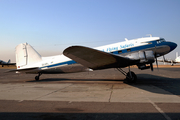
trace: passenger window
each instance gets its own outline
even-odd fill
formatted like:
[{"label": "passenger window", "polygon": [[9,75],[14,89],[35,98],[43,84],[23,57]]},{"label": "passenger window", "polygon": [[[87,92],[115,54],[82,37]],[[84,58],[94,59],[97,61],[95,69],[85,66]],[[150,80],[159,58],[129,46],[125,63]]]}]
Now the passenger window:
[{"label": "passenger window", "polygon": [[118,54],[122,53],[122,51],[118,51]]},{"label": "passenger window", "polygon": [[132,49],[127,49],[128,52],[132,51],[130,50]]}]

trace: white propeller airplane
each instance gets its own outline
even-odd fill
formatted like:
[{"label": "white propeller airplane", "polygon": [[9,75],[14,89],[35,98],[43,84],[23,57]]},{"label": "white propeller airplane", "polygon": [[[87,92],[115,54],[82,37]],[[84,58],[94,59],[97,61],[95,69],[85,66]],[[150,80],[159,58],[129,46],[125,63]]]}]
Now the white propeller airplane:
[{"label": "white propeller airplane", "polygon": [[178,56],[178,51],[176,54],[176,59],[174,60],[169,59],[165,59],[164,55],[163,58],[163,59],[157,61],[167,63],[171,63],[171,67],[172,66],[177,63],[180,63],[180,56]]},{"label": "white propeller airplane", "polygon": [[[137,65],[139,69],[143,70],[151,68],[153,72],[153,63],[156,61],[157,64],[157,58],[166,54],[170,52],[176,48],[177,44],[172,42],[168,42],[164,39],[159,37],[155,37],[149,36],[151,37],[140,38],[131,40],[125,39],[126,41],[94,48],[95,49],[82,46],[72,46],[67,48],[63,51],[63,55],[60,55],[48,57],[42,57],[33,47],[26,43],[20,44],[16,47],[16,58],[17,70],[14,70],[18,73],[24,72],[27,73],[34,73],[39,75],[35,77],[35,80],[39,80],[39,77],[43,74],[65,73],[78,72],[89,71],[110,68],[117,68],[120,72],[126,76],[125,82],[131,83],[136,82],[137,78],[134,72],[130,71],[130,65]],[[129,72],[127,73],[120,68],[129,67]],[[157,66],[158,68],[158,63]]]},{"label": "white propeller airplane", "polygon": [[10,59],[9,58],[8,62],[6,62],[2,60],[0,60],[0,66],[1,64],[3,68],[4,66],[5,65],[16,65],[16,63],[10,63]]}]

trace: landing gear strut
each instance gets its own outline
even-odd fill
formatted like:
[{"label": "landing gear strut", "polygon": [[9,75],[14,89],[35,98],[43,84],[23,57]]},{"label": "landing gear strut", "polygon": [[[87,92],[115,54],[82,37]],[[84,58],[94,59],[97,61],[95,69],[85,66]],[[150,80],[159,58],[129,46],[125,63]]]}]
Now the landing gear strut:
[{"label": "landing gear strut", "polygon": [[135,83],[137,81],[137,77],[135,73],[131,71],[130,70],[130,66],[129,68],[129,72],[127,73],[120,68],[118,68],[116,69],[122,73],[122,74],[126,76],[126,80],[125,78],[124,83]]},{"label": "landing gear strut", "polygon": [[41,73],[39,73],[38,76],[35,77],[35,80],[38,81],[40,76],[43,74]]}]

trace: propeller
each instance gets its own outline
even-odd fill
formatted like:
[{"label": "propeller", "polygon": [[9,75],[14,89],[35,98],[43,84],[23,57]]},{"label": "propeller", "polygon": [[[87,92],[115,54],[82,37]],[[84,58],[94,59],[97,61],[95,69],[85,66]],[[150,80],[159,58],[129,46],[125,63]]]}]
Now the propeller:
[{"label": "propeller", "polygon": [[159,71],[158,66],[157,56],[156,49],[156,44],[155,46],[155,57],[157,68]]},{"label": "propeller", "polygon": [[151,71],[153,71],[153,64],[151,62],[150,65]]},{"label": "propeller", "polygon": [[163,60],[165,66],[165,56],[163,54]]}]

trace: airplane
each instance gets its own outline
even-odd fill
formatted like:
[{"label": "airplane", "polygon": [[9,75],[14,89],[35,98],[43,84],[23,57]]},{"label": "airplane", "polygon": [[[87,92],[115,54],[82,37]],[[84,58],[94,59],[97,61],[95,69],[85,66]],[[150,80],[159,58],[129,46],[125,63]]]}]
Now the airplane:
[{"label": "airplane", "polygon": [[180,63],[180,56],[178,56],[178,52],[177,51],[175,60],[167,59],[165,59],[164,55],[163,57],[163,61],[162,59],[157,61],[160,61],[158,62],[171,63],[171,67],[172,66],[177,63]]},{"label": "airplane", "polygon": [[[64,50],[62,55],[59,55],[47,57],[42,57],[30,44],[26,43],[19,44],[16,48],[16,59],[17,69],[12,71],[16,71],[16,73],[20,73],[39,74],[34,79],[38,81],[42,74],[53,74],[58,73],[60,74],[65,73],[80,72],[98,70],[110,68],[117,68],[122,74],[126,76],[125,83],[135,83],[137,79],[136,74],[130,70],[130,66],[137,65],[139,69],[143,70],[147,69],[151,69],[153,72],[153,64],[155,60],[158,68],[157,58],[166,54],[173,50],[177,47],[176,43],[166,41],[164,38],[150,36],[150,37],[141,38],[129,40],[125,37],[125,41],[98,47],[97,48],[93,48],[82,46],[70,46]],[[128,67],[129,72],[125,72],[125,71],[121,69],[126,67]]]},{"label": "airplane", "polygon": [[6,62],[2,60],[0,60],[0,66],[1,64],[3,68],[4,66],[5,65],[16,65],[16,63],[10,63],[10,59],[9,58],[8,62]]}]

